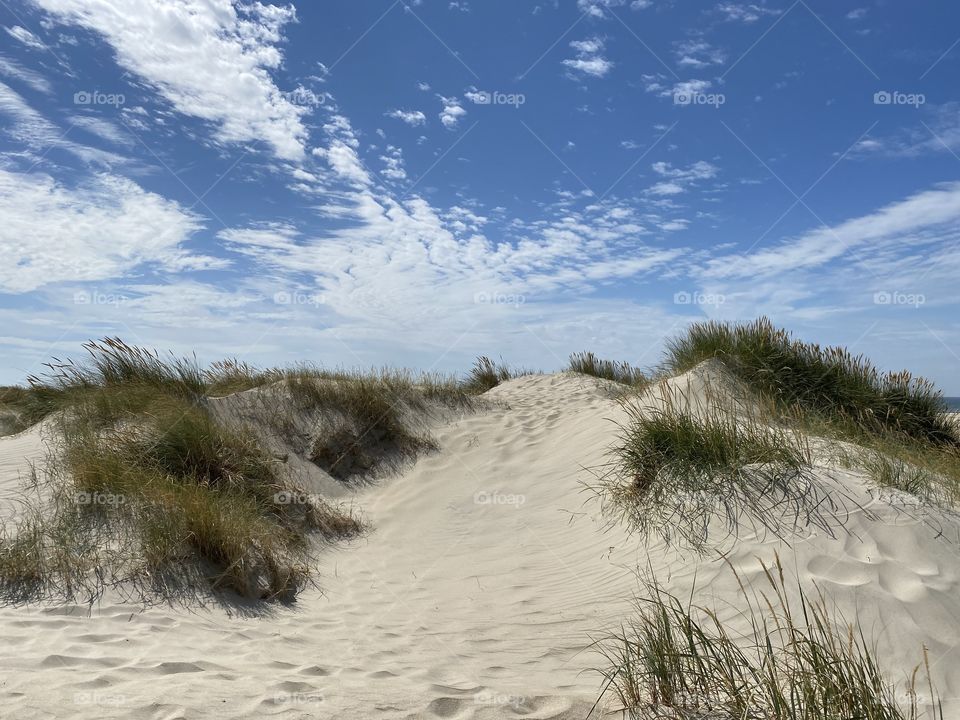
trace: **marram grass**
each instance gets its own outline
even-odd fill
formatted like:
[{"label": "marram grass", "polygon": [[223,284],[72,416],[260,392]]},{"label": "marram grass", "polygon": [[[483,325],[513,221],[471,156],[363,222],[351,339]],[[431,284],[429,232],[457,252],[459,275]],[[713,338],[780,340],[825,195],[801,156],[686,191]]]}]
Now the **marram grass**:
[{"label": "marram grass", "polygon": [[[642,720],[649,718],[743,720],[942,720],[942,712],[929,679],[929,663],[925,648],[917,647],[919,662],[909,675],[906,686],[898,688],[885,675],[873,646],[858,626],[841,623],[819,591],[811,595],[798,586],[795,600],[790,599],[779,558],[773,568],[764,566],[764,587],[747,591],[741,581],[740,615],[748,627],[745,633],[730,631],[712,608],[694,606],[665,591],[654,578],[647,581],[645,596],[637,603],[637,617],[621,629],[596,643],[606,662],[603,693],[615,696],[625,719]],[[920,691],[929,693],[924,704],[918,698]],[[925,673],[927,687],[917,687]],[[923,706],[935,708],[924,713]]]}]

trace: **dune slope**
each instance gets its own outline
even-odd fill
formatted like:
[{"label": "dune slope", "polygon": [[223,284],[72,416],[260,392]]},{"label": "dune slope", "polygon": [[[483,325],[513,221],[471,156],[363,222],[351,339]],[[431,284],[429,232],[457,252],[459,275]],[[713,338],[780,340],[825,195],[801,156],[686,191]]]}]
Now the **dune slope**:
[{"label": "dune slope", "polygon": [[[721,616],[735,623],[738,586],[730,566],[714,557],[685,554],[606,526],[581,482],[592,477],[585,469],[602,464],[622,414],[606,385],[587,377],[564,374],[517,378],[488,392],[490,407],[434,427],[440,449],[398,475],[355,495],[372,529],[364,538],[325,552],[318,579],[323,590],[306,590],[293,608],[142,608],[106,598],[99,605],[0,608],[0,708],[16,718],[458,718],[584,718],[596,697],[600,678],[588,670],[600,661],[590,641],[629,616],[639,570],[652,569],[667,589],[682,595],[697,587],[696,601],[716,606]],[[858,619],[897,681],[920,660],[922,645],[928,646],[947,718],[960,715],[960,613],[960,523],[875,497],[857,475],[823,467],[817,472],[843,484],[863,508],[853,508],[835,538],[821,531],[804,531],[790,542],[744,530],[731,550],[730,561],[747,583],[756,580],[775,552],[805,581],[816,581],[849,620]],[[12,497],[25,454],[39,452],[37,432],[0,440],[0,500]],[[672,382],[694,392],[704,382],[695,375]]]}]

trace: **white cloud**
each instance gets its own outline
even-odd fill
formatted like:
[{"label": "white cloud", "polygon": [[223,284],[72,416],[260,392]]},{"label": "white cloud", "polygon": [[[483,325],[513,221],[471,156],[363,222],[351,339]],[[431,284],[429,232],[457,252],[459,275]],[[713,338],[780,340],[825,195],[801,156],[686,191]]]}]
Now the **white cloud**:
[{"label": "white cloud", "polygon": [[56,147],[71,153],[87,163],[108,167],[120,165],[127,163],[127,159],[117,154],[80,144],[67,139],[65,131],[50,122],[34,109],[17,93],[0,81],[0,115],[5,115],[13,119],[12,124],[7,124],[5,130],[8,135],[34,153],[34,162],[40,162],[50,149]]},{"label": "white cloud", "polygon": [[644,83],[644,90],[649,93],[655,93],[662,97],[674,97],[678,95],[684,95],[689,96],[702,93],[712,87],[711,80],[693,79],[675,82],[671,85],[665,84],[666,78],[661,75],[642,75],[641,79]]},{"label": "white cloud", "polygon": [[577,57],[572,59],[566,59],[562,61],[563,65],[577,72],[595,77],[603,77],[613,68],[614,64],[602,56],[605,44],[601,38],[594,37],[583,40],[570,42],[570,46],[576,51]]},{"label": "white cloud", "polygon": [[570,42],[570,46],[580,54],[595,54],[601,52],[604,48],[604,43],[601,39],[594,37],[594,38]]},{"label": "white cloud", "polygon": [[925,109],[923,122],[899,130],[889,136],[881,137],[869,137],[856,144],[857,155],[876,154],[900,157],[914,157],[927,154],[944,152],[955,154],[960,150],[960,102],[952,101],[935,107],[930,105]]},{"label": "white cloud", "polygon": [[865,17],[868,11],[866,8],[857,8],[847,13],[846,17],[851,20],[859,20]]},{"label": "white cloud", "polygon": [[461,118],[466,116],[467,112],[460,104],[459,98],[453,97],[449,98],[441,96],[441,100],[444,106],[439,116],[442,124],[448,129],[455,129],[458,125]]},{"label": "white cloud", "polygon": [[713,47],[709,42],[701,40],[685,40],[675,44],[674,50],[678,64],[682,67],[704,68],[713,65],[723,64],[726,60],[725,52]]},{"label": "white cloud", "polygon": [[201,226],[201,220],[177,203],[145,190],[132,181],[109,174],[96,175],[89,183],[77,188],[64,187],[45,174],[21,174],[0,170],[0,249],[5,260],[0,266],[0,290],[15,293],[28,292],[49,284],[71,281],[95,281],[120,277],[144,265],[155,265],[170,271],[224,266],[224,261],[192,254],[183,245]]},{"label": "white cloud", "polygon": [[129,132],[111,121],[95,116],[74,116],[69,119],[69,123],[112,143],[130,148],[134,143]]},{"label": "white cloud", "polygon": [[782,10],[774,8],[768,8],[763,5],[727,2],[717,5],[715,10],[724,16],[727,21],[737,21],[747,23],[751,23],[755,22],[764,16],[777,16],[782,14]]},{"label": "white cloud", "polygon": [[658,174],[665,177],[687,182],[710,179],[716,176],[719,169],[714,165],[705,161],[698,161],[685,168],[674,168],[671,163],[663,162],[656,162],[650,167]]},{"label": "white cloud", "polygon": [[52,93],[52,87],[49,81],[44,77],[38,73],[23,67],[8,58],[0,55],[0,74],[18,80],[27,84],[35,90],[47,94]]},{"label": "white cloud", "polygon": [[923,230],[960,221],[960,183],[952,183],[934,189],[918,193],[904,200],[890,204],[872,214],[846,221],[833,227],[818,229],[770,248],[758,251],[746,257],[713,259],[708,265],[706,275],[712,277],[743,277],[766,276],[798,269],[822,266],[869,242],[871,255],[877,253],[881,245],[888,243],[907,251],[916,240],[913,235]]},{"label": "white cloud", "polygon": [[359,158],[355,148],[340,140],[333,140],[327,148],[317,148],[313,150],[313,154],[326,160],[337,176],[342,180],[354,185],[366,186],[372,183],[371,179]]},{"label": "white cloud", "polygon": [[[666,179],[651,186],[646,192],[651,195],[665,197],[684,193],[695,183],[715,178],[720,169],[706,161],[698,161],[685,168],[674,168],[669,162],[654,162],[651,167],[655,173]],[[674,226],[669,229],[676,229]]]},{"label": "white cloud", "polygon": [[42,41],[38,37],[28,30],[20,26],[15,26],[11,27],[5,27],[6,32],[15,39],[31,48],[38,49],[45,49],[46,47]]},{"label": "white cloud", "polygon": [[413,127],[414,126],[423,125],[426,121],[426,115],[421,111],[407,111],[399,109],[396,109],[386,114],[390,117],[401,120],[403,122]]},{"label": "white cloud", "polygon": [[675,182],[661,182],[651,186],[647,191],[653,195],[666,196],[680,194],[685,192],[685,187]]},{"label": "white cloud", "polygon": [[293,8],[259,4],[236,5],[228,0],[212,0],[202,3],[159,3],[148,0],[102,0],[94,4],[83,0],[32,0],[59,20],[96,31],[114,48],[119,65],[148,81],[178,112],[214,123],[216,139],[222,143],[266,142],[280,159],[298,161],[303,158],[307,131],[300,119],[309,109],[289,102],[267,72],[281,66],[282,55],[278,47],[283,26],[296,18]]},{"label": "white cloud", "polygon": [[[602,18],[606,17],[603,9],[610,9],[623,6],[627,4],[628,0],[578,0],[577,5],[579,10],[583,13],[594,18]],[[653,0],[632,0],[629,4],[632,10],[639,10],[649,7],[653,4]]]},{"label": "white cloud", "polygon": [[388,144],[384,155],[379,158],[385,165],[384,170],[380,172],[382,176],[391,180],[398,181],[406,180],[407,176],[403,163],[402,149]]}]

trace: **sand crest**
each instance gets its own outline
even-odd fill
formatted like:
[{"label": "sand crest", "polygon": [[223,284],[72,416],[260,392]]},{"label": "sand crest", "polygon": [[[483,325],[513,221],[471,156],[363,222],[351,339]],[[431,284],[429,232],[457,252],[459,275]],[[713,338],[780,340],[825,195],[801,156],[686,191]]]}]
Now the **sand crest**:
[{"label": "sand crest", "polygon": [[[603,461],[623,416],[606,383],[570,373],[516,378],[488,392],[489,408],[442,422],[432,430],[441,448],[399,474],[353,495],[373,527],[362,539],[325,551],[318,579],[323,591],[307,590],[292,608],[251,609],[142,607],[106,598],[95,607],[46,605],[1,608],[0,705],[6,718],[377,718],[536,719],[584,717],[596,698],[600,677],[588,669],[601,662],[590,641],[629,616],[639,570],[652,569],[668,590],[685,595],[696,585],[698,602],[715,605],[721,616],[736,624],[738,587],[732,568],[716,558],[679,553],[606,524],[582,484]],[[743,531],[729,556],[732,565],[749,584],[777,554],[805,581],[816,581],[842,614],[876,638],[879,655],[897,681],[913,668],[927,645],[946,717],[960,716],[960,526],[955,518],[910,507],[909,498],[880,496],[859,475],[824,466],[817,469],[824,481],[841,483],[857,503],[836,535],[810,530],[787,543],[775,537]],[[44,456],[40,428],[0,440],[0,500],[9,508],[29,461]],[[694,374],[673,382],[702,393],[702,379]]]}]

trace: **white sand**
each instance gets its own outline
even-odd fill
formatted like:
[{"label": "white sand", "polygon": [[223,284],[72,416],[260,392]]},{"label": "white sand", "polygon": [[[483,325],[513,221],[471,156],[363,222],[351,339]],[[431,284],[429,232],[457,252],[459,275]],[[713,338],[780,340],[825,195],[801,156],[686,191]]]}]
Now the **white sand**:
[{"label": "white sand", "polygon": [[[229,615],[221,609],[142,608],[106,601],[98,607],[24,607],[0,609],[0,716],[15,718],[385,718],[584,718],[599,688],[599,676],[587,670],[600,662],[589,640],[628,617],[638,567],[651,566],[668,589],[687,594],[696,577],[699,603],[717,602],[722,616],[733,617],[739,593],[731,571],[719,560],[682,557],[651,542],[650,546],[616,528],[604,532],[595,504],[579,483],[591,476],[581,468],[602,463],[622,412],[599,383],[575,375],[518,378],[490,392],[500,405],[435,429],[441,450],[356,498],[374,528],[364,539],[327,552],[318,579],[324,591],[305,591],[294,608],[273,607],[260,617]],[[838,472],[836,477],[877,515],[856,512],[839,538],[811,532],[788,547],[775,539],[741,535],[730,557],[747,581],[758,580],[760,559],[771,562],[775,551],[807,581],[816,580],[839,609],[877,639],[881,658],[897,681],[919,661],[922,644],[928,646],[947,718],[960,716],[960,529],[958,522],[943,520],[947,543],[922,522],[870,496],[856,475]],[[42,454],[37,431],[0,439],[0,502],[15,490],[24,457]]]}]

